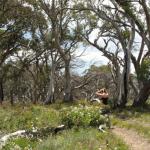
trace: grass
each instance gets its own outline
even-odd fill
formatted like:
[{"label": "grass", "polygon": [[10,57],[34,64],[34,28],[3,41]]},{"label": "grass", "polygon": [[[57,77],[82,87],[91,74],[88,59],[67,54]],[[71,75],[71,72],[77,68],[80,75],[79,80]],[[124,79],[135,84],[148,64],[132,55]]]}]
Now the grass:
[{"label": "grass", "polygon": [[90,128],[85,129],[81,128],[77,130],[74,129],[66,131],[61,134],[60,134],[55,137],[51,136],[46,140],[44,141],[35,148],[37,150],[77,150],[107,150],[112,149],[123,150],[127,150],[128,148],[123,142],[112,134],[108,132],[106,133],[102,133],[97,130],[98,129]]},{"label": "grass", "polygon": [[113,113],[113,116],[111,120],[112,121],[112,125],[121,127],[129,129],[132,129],[139,133],[141,135],[150,140],[150,105],[146,105],[148,106],[145,108],[136,108],[128,107],[124,110],[122,111],[118,110]]},{"label": "grass", "polygon": [[10,149],[16,150],[14,149],[21,150],[67,150],[65,149],[70,150],[128,150],[128,146],[124,144],[124,143],[122,140],[115,136],[110,132],[103,133],[94,128],[86,128],[88,129],[79,128],[78,130],[76,129],[67,130],[58,134],[59,135],[54,136],[50,136],[46,139],[42,141],[38,141],[33,139],[27,138],[19,138],[11,139],[7,144],[2,150],[12,150]]},{"label": "grass", "polygon": [[117,118],[113,118],[112,121],[112,125],[114,126],[118,126],[123,128],[132,129],[134,130],[145,137],[146,138],[150,140],[150,125],[149,127],[145,127],[145,126],[141,124],[143,123],[130,122],[126,120],[122,120]]},{"label": "grass", "polygon": [[[3,150],[9,150],[13,149],[26,150],[32,149],[39,150],[51,150],[49,149],[56,150],[54,149],[61,150],[74,150],[78,149],[85,150],[99,150],[100,148],[103,150],[115,149],[120,150],[126,150],[128,149],[126,145],[119,139],[116,137],[111,133],[107,132],[108,133],[102,133],[97,130],[99,129],[93,128],[88,128],[84,129],[80,127],[77,127],[79,128],[64,131],[55,136],[53,135],[40,139],[29,138],[21,137],[15,137],[9,140],[5,147],[4,146]],[[61,119],[60,110],[65,107],[70,107],[71,104],[66,104],[58,103],[49,106],[31,105],[24,106],[20,105],[16,105],[12,107],[7,105],[5,105],[1,106],[0,111],[0,131],[5,133],[0,133],[2,134],[6,134],[10,132],[12,132],[23,129],[27,129],[28,130],[33,128],[34,127],[40,128],[50,126],[48,127],[60,125],[61,121]],[[75,103],[72,105],[77,106],[78,104],[79,103]],[[93,110],[96,106],[93,106]]]},{"label": "grass", "polygon": [[8,106],[2,106],[0,110],[0,131],[3,132],[7,133],[9,132],[13,132],[17,130],[26,129],[31,129],[34,127],[41,128],[39,127],[54,126],[60,124],[59,112],[54,109],[49,107],[39,106],[23,106],[25,107],[19,106],[10,107]]},{"label": "grass", "polygon": [[35,146],[36,148],[36,146],[38,142],[37,140],[27,138],[23,138],[19,137],[21,138],[16,138],[9,140],[9,141],[2,150],[32,150]]}]

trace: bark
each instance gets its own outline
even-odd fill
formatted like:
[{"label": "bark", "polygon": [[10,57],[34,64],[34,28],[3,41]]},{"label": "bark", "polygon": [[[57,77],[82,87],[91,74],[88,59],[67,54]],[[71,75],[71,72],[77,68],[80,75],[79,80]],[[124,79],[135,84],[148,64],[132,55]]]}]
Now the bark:
[{"label": "bark", "polygon": [[124,87],[124,70],[123,73],[121,73],[119,64],[117,62],[115,63],[114,61],[113,66],[114,64],[114,69],[112,68],[111,67],[111,71],[113,75],[114,82],[116,86],[116,91],[114,95],[114,102],[113,106],[114,108],[119,107],[124,107],[126,103],[126,101],[124,97],[125,97],[124,94],[124,90],[125,92]]},{"label": "bark", "polygon": [[121,108],[125,107],[127,100],[125,96],[125,87],[124,83],[125,85],[124,76],[125,76],[123,71],[122,75],[119,71],[118,73],[118,77],[117,86],[117,105],[116,103],[117,107],[121,107]]},{"label": "bark", "polygon": [[134,82],[131,76],[130,75],[129,83],[133,90],[136,96],[137,94],[138,96],[138,91],[139,93],[138,89],[134,83]]},{"label": "bark", "polygon": [[64,126],[66,125],[59,125],[61,126],[53,127],[48,127],[37,129],[33,129],[32,131],[24,130],[19,130],[15,132],[7,134],[0,138],[0,149],[2,149],[7,144],[8,140],[14,137],[23,137],[34,138],[32,137],[37,138],[46,137],[50,135],[50,134],[54,135],[61,131],[66,130],[64,129],[68,129]]},{"label": "bark", "polygon": [[13,94],[13,90],[11,90],[10,93],[10,102],[13,107],[14,104],[14,99]]},{"label": "bark", "polygon": [[135,99],[134,98],[133,106],[136,107],[140,107],[145,105],[147,100],[148,100],[148,98],[150,94],[150,83],[146,83],[148,84],[143,84],[142,88],[140,89],[139,93]]},{"label": "bark", "polygon": [[37,103],[38,96],[37,95],[37,86],[35,82],[34,84],[35,86],[33,88],[33,96],[32,103],[35,104]]},{"label": "bark", "polygon": [[54,80],[55,76],[55,73],[54,75],[55,71],[55,64],[52,62],[51,70],[50,81],[48,92],[47,98],[46,99],[44,103],[44,104],[49,105],[47,104],[51,104],[55,102],[54,95],[55,90],[54,87],[54,82],[55,78]]},{"label": "bark", "polygon": [[71,87],[71,82],[70,67],[70,60],[66,61],[65,62],[65,85],[64,89],[65,87],[64,92],[64,100],[65,102],[69,102],[73,100],[72,92]]},{"label": "bark", "polygon": [[130,66],[130,59],[129,54],[126,54],[125,57],[125,65],[124,76],[124,80],[123,78],[124,82],[124,100],[123,104],[124,106],[127,102],[129,87],[129,80]]},{"label": "bark", "polygon": [[117,81],[121,83],[120,84],[118,83],[119,85],[118,84],[119,93],[117,105],[122,108],[125,107],[126,104],[128,99],[129,84],[129,80],[130,66],[130,57],[127,55],[125,55],[125,65],[123,69],[123,73],[121,75],[120,73],[119,81]]},{"label": "bark", "polygon": [[3,86],[3,82],[1,78],[0,81],[0,103],[1,105],[4,99]]}]

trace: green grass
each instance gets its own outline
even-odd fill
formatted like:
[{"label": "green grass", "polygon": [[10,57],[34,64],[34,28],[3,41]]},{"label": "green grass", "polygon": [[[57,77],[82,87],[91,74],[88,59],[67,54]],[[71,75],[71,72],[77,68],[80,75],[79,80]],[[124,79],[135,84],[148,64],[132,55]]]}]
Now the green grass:
[{"label": "green grass", "polygon": [[0,110],[0,131],[8,133],[8,132],[12,132],[17,130],[26,129],[32,129],[33,127],[37,127],[39,128],[49,126],[55,126],[59,124],[60,124],[59,112],[54,109],[50,107],[40,106],[27,106],[21,107],[23,106],[17,106],[11,107],[5,106],[7,107],[1,107]]},{"label": "green grass", "polygon": [[130,122],[126,120],[121,120],[117,118],[113,118],[112,121],[112,125],[114,126],[118,126],[124,128],[135,130],[137,132],[141,135],[142,135],[146,138],[150,140],[150,125],[149,127],[145,127],[145,126],[141,124],[143,123]]},{"label": "green grass", "polygon": [[100,150],[98,149],[107,150],[112,149],[123,150],[127,150],[128,148],[123,142],[112,134],[108,132],[106,133],[102,133],[97,130],[98,129],[91,128],[83,129],[81,128],[77,130],[74,129],[63,132],[63,133],[56,136],[55,137],[51,136],[46,140],[39,144],[35,149],[36,150],[76,150]]},{"label": "green grass", "polygon": [[33,149],[36,145],[38,141],[33,139],[27,138],[20,138],[22,137],[18,138],[12,139],[4,146],[2,150],[28,150]]},{"label": "green grass", "polygon": [[105,133],[99,132],[97,129],[93,128],[86,128],[88,129],[79,128],[78,130],[76,129],[67,130],[58,134],[59,135],[53,136],[51,134],[51,136],[44,140],[43,141],[35,140],[31,138],[15,138],[10,140],[2,150],[12,150],[10,149],[16,150],[14,149],[23,150],[27,150],[31,149],[36,150],[101,150],[99,149],[104,150],[128,150],[128,146],[124,144],[124,143],[122,140],[115,136],[110,132],[109,131]]},{"label": "green grass", "polygon": [[141,135],[150,140],[150,105],[146,105],[148,106],[145,108],[135,108],[129,107],[122,111],[118,110],[115,111],[112,116],[113,116],[111,120],[113,126],[117,126],[125,128],[134,130],[140,134]]},{"label": "green grass", "polygon": [[[115,149],[120,150],[126,150],[128,149],[126,145],[119,139],[112,134],[111,132],[103,133],[99,132],[98,129],[94,128],[88,128],[84,129],[80,127],[76,128],[77,129],[66,130],[62,132],[55,136],[53,135],[49,135],[49,137],[45,137],[41,139],[33,138],[17,137],[11,138],[3,149],[4,150],[9,150],[13,149],[26,150],[32,149],[39,150],[51,150],[49,149],[56,150],[74,150],[78,149],[85,150],[99,150],[100,148],[103,150]],[[5,134],[19,130],[24,129],[30,130],[34,127],[40,128],[44,127],[48,127],[60,125],[61,121],[61,117],[60,113],[62,108],[66,107],[68,108],[73,104],[66,104],[59,103],[48,106],[32,105],[25,106],[17,105],[16,105],[12,107],[7,105],[3,105],[0,109],[0,131],[5,132],[2,134]],[[73,106],[75,106],[79,105],[78,103],[74,103]],[[93,106],[93,110],[96,106]]]}]

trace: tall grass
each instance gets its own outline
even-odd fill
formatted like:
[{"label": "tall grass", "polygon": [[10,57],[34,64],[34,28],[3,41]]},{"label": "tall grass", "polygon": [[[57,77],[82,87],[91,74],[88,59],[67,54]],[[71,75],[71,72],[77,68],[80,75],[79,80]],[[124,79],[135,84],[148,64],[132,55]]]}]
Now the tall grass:
[{"label": "tall grass", "polygon": [[55,137],[51,136],[46,140],[39,144],[35,149],[36,150],[101,150],[115,149],[120,150],[127,150],[128,148],[121,140],[117,138],[112,134],[108,132],[106,133],[102,133],[97,130],[97,129],[92,128],[82,129],[84,128],[80,128],[77,130],[74,129],[63,132],[63,133],[56,136]]},{"label": "tall grass", "polygon": [[55,126],[59,124],[60,122],[59,116],[59,112],[54,109],[49,107],[39,106],[24,106],[26,107],[19,106],[15,106],[13,107],[2,107],[0,110],[0,130],[3,132],[12,132],[17,130],[26,129],[31,129],[37,127],[37,128],[49,126]]}]

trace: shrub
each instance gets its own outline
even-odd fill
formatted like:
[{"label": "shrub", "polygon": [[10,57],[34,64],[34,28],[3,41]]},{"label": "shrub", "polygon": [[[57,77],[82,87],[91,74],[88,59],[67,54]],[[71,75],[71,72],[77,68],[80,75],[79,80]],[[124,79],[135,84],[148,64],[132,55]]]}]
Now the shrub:
[{"label": "shrub", "polygon": [[62,123],[66,125],[66,126],[70,128],[70,127],[74,126],[78,127],[79,126],[83,127],[94,126],[92,127],[98,126],[102,124],[106,124],[107,126],[108,119],[107,117],[101,114],[101,111],[99,107],[87,106],[84,107],[81,105],[77,107],[64,108],[61,112],[62,119]]}]

